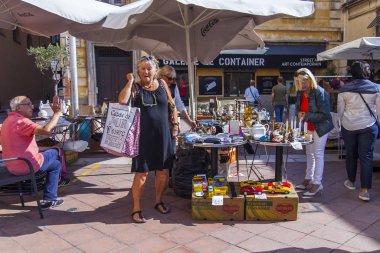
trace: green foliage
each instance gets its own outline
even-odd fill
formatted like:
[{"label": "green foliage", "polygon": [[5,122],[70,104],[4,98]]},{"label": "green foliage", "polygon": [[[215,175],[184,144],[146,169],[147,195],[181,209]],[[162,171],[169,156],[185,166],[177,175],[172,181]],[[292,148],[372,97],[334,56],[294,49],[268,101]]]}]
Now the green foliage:
[{"label": "green foliage", "polygon": [[[42,73],[50,68],[51,68],[51,62],[57,60],[59,61],[59,67],[64,71],[67,66],[67,54],[66,50],[58,45],[57,46],[50,44],[46,47],[32,47],[29,49],[27,49],[28,53],[28,55],[31,55],[35,57],[35,63],[37,67]],[[57,69],[52,69],[53,74],[57,72],[59,70]]]}]

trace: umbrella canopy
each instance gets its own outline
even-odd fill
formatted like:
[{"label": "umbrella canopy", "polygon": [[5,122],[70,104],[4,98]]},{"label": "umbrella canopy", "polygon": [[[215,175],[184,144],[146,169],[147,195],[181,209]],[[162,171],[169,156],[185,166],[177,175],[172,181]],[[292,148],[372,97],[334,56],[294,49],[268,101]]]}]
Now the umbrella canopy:
[{"label": "umbrella canopy", "polygon": [[[180,54],[169,45],[167,43],[158,41],[153,39],[143,38],[135,36],[131,39],[123,42],[117,43],[113,43],[113,45],[119,48],[127,51],[130,50],[143,50],[148,53],[158,58],[165,59],[178,60],[187,61],[186,55]],[[228,43],[224,46],[223,46],[222,50],[229,50],[238,48],[242,48],[252,50],[259,48],[263,49],[265,45],[263,41],[259,35],[253,30],[252,26],[252,22],[248,22],[250,23],[240,32]]]},{"label": "umbrella canopy", "polygon": [[[25,32],[41,36],[49,36],[58,34],[66,31],[91,29],[92,25],[101,24],[104,19],[109,13],[118,11],[119,7],[93,0],[0,0],[0,28],[12,30],[18,27]],[[79,109],[77,86],[76,65],[76,57],[75,38],[70,37],[70,61],[72,85],[72,97],[74,112],[75,117]]]},{"label": "umbrella canopy", "polygon": [[93,0],[0,0],[0,28],[12,30],[18,27],[29,33],[44,36],[49,36],[58,34],[72,29],[76,30],[87,29],[88,25],[100,22],[110,13],[118,11],[120,7]]},{"label": "umbrella canopy", "polygon": [[380,59],[380,37],[362,37],[362,38],[354,40],[336,47],[317,54],[317,60],[321,61],[326,60],[356,60],[365,59],[369,60],[376,59]]},{"label": "umbrella canopy", "polygon": [[[234,40],[237,36],[247,25],[251,24],[251,33],[255,26],[270,20],[286,16],[303,17],[310,15],[314,12],[314,2],[295,0],[231,0],[227,1],[213,0],[141,0],[121,7],[119,12],[109,14],[100,29],[89,32],[81,32],[75,33],[76,36],[95,41],[118,43],[123,43],[137,36],[163,42],[171,47],[181,59],[185,59],[188,64],[191,108],[191,115],[195,116],[194,91],[194,72],[193,65],[189,63],[198,60],[203,63],[207,63],[215,58],[226,45]],[[247,49],[238,44],[234,46],[232,43],[228,49]]]},{"label": "umbrella canopy", "polygon": [[[153,39],[167,44],[180,55],[182,60],[187,60],[189,50],[191,60],[196,58],[203,63],[207,63],[215,58],[222,49],[255,49],[253,45],[242,44],[237,35],[250,36],[255,26],[276,18],[287,16],[302,17],[310,15],[314,12],[314,6],[312,2],[295,0],[270,0],[266,1],[256,0],[232,0],[228,1],[208,0],[140,0],[124,6],[120,10],[109,15],[101,27],[93,27],[94,31],[73,31],[72,35],[97,42],[123,43],[136,37]],[[227,48],[223,48],[228,44]]]}]

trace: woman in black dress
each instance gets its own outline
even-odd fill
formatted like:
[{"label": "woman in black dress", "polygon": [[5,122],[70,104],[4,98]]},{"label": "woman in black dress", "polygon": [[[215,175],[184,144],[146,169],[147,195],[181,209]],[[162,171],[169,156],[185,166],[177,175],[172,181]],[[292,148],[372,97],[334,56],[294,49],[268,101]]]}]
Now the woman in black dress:
[{"label": "woman in black dress", "polygon": [[132,187],[133,201],[132,220],[136,223],[144,223],[145,221],[141,211],[140,203],[140,199],[144,189],[147,176],[149,171],[155,171],[155,191],[156,195],[155,202],[155,209],[161,213],[166,214],[171,210],[162,202],[162,196],[168,180],[168,170],[172,165],[173,161],[172,136],[169,128],[168,111],[168,98],[173,102],[171,96],[167,96],[168,88],[165,82],[157,79],[156,74],[158,67],[157,61],[151,56],[144,56],[138,62],[138,74],[141,81],[134,83],[134,78],[132,73],[127,74],[127,83],[119,95],[119,103],[127,104],[132,95],[133,106],[141,108],[139,155],[132,160],[132,172],[136,172]]}]

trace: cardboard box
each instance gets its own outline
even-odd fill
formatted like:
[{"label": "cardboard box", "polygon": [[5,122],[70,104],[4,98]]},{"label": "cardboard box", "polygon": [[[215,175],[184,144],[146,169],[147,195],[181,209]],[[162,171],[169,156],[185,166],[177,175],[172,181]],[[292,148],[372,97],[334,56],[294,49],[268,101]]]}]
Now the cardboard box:
[{"label": "cardboard box", "polygon": [[244,220],[244,208],[245,200],[244,196],[231,197],[231,190],[229,190],[229,195],[223,197],[223,206],[212,206],[212,197],[196,197],[193,193],[191,202],[192,210],[192,218],[195,220]]},{"label": "cardboard box", "polygon": [[253,196],[246,196],[245,217],[246,220],[261,220],[272,221],[297,220],[298,206],[299,201],[298,196],[293,187],[292,188],[290,194],[272,194],[265,191],[263,192],[267,194],[267,199],[265,200],[257,199]]}]

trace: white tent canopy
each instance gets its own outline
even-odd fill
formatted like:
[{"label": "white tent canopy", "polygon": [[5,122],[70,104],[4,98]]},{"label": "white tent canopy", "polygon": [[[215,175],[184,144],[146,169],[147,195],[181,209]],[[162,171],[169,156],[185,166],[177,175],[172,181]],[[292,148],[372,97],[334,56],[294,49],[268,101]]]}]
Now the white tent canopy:
[{"label": "white tent canopy", "polygon": [[321,61],[326,60],[365,60],[380,59],[380,37],[363,37],[352,41],[333,48],[317,54],[317,60]]}]

